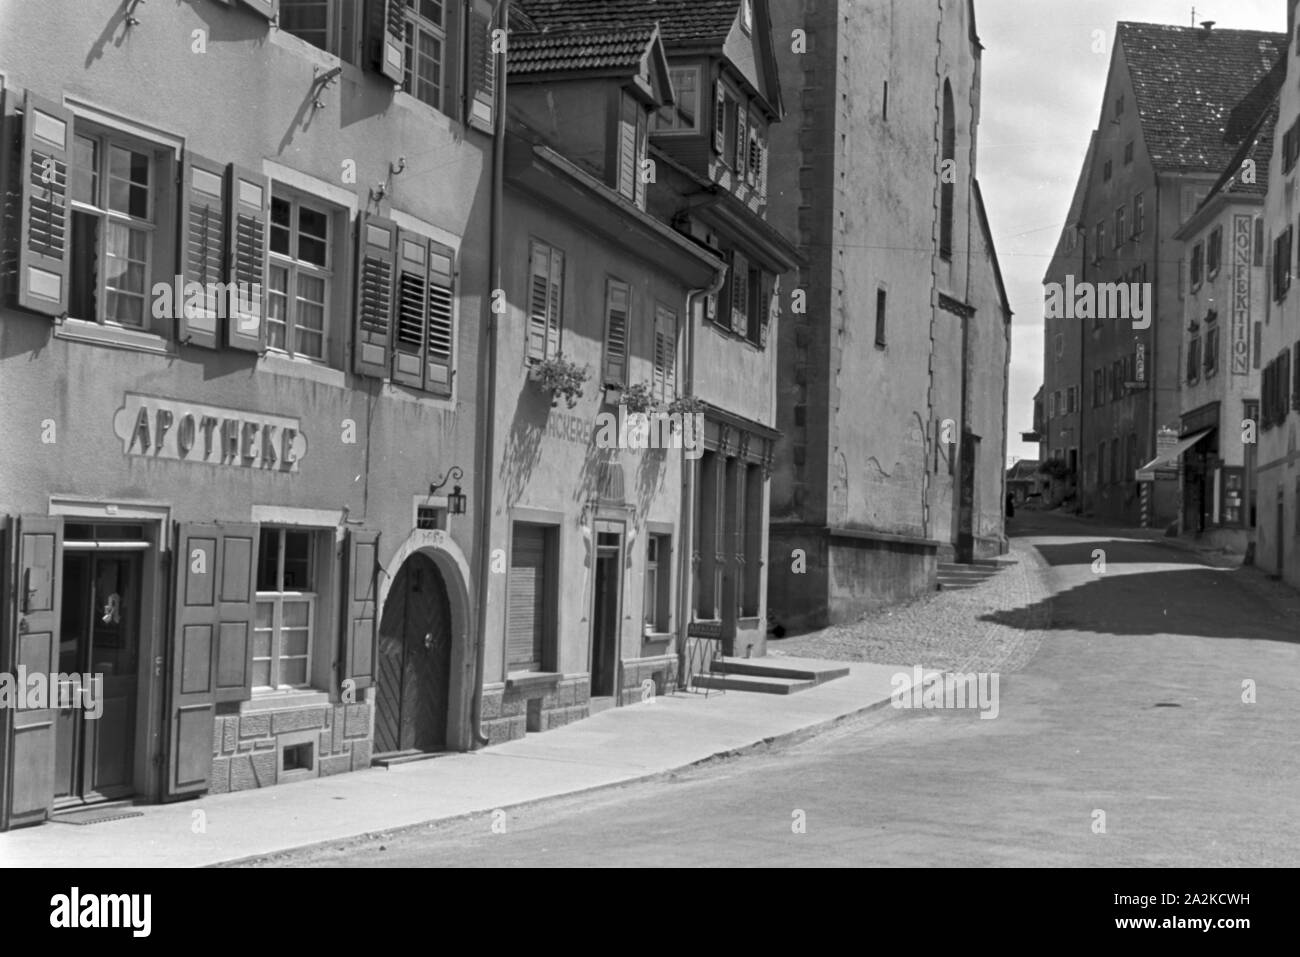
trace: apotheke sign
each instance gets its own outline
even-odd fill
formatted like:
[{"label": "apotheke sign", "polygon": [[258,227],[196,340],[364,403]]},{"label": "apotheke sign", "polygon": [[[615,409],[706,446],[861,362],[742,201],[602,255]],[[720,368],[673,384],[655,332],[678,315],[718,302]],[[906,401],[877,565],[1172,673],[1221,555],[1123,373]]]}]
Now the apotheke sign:
[{"label": "apotheke sign", "polygon": [[296,418],[210,406],[126,392],[123,405],[115,414],[114,431],[123,442],[123,452],[130,456],[194,463],[295,473],[307,451],[307,441],[300,429],[300,420]]}]

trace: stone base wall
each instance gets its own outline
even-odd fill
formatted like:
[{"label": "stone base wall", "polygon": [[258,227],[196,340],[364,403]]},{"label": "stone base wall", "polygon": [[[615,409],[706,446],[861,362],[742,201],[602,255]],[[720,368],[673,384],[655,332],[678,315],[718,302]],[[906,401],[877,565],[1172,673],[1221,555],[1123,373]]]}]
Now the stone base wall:
[{"label": "stone base wall", "polygon": [[621,663],[623,672],[619,705],[623,706],[640,703],[644,700],[649,700],[648,688],[643,689],[643,683],[648,680],[654,682],[654,696],[672,694],[676,689],[677,683],[678,661],[676,654],[635,659],[623,659]]},{"label": "stone base wall", "polygon": [[590,687],[590,676],[561,679],[558,684],[549,689],[540,688],[508,689],[502,684],[485,686],[482,695],[482,729],[492,745],[524,737],[525,733],[549,730],[587,717],[589,713]]},{"label": "stone base wall", "polygon": [[[323,705],[289,709],[218,714],[215,719],[213,744],[214,752],[209,794],[263,787],[369,767],[372,753],[370,702],[356,704]],[[311,745],[310,766],[286,770],[282,768],[284,747]]]}]

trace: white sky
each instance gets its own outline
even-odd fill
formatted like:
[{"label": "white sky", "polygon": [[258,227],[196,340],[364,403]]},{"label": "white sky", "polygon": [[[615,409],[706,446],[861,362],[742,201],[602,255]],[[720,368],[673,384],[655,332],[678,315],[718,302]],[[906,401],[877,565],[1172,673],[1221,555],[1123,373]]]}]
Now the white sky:
[{"label": "white sky", "polygon": [[[1008,459],[1037,457],[1037,446],[1020,442],[1020,432],[1032,429],[1032,398],[1042,380],[1042,277],[1061,231],[1090,135],[1099,114],[1116,22],[1120,20],[1191,25],[1193,1],[1197,22],[1214,19],[1216,27],[1286,31],[1286,0],[987,0],[975,0],[977,29],[984,46],[978,174],[1014,316],[1008,423]],[[1094,30],[1105,30],[1105,54],[1092,53]]]}]

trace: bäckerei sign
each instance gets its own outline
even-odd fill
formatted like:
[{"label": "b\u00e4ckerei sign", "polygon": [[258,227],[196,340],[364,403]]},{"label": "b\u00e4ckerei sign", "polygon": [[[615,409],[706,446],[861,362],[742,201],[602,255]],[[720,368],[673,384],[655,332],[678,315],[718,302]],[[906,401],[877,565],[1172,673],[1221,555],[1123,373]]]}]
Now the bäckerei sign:
[{"label": "b\u00e4ckerei sign", "polygon": [[237,410],[126,392],[123,405],[115,414],[114,431],[123,442],[123,453],[134,457],[284,472],[297,472],[308,447],[297,418]]}]

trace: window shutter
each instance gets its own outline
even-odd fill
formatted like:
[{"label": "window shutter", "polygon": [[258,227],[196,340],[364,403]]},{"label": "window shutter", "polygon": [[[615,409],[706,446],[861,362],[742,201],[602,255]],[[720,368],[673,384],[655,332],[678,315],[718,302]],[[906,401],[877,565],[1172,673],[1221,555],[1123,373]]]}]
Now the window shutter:
[{"label": "window shutter", "polygon": [[402,230],[398,234],[398,250],[396,258],[396,273],[394,343],[392,381],[422,390],[424,383],[423,375],[427,343],[429,301],[428,270],[428,242],[424,237]]},{"label": "window shutter", "polygon": [[748,318],[748,298],[749,274],[748,263],[743,254],[736,252],[734,256],[731,288],[732,292],[731,327],[733,332],[743,335],[747,332]]},{"label": "window shutter", "polygon": [[365,42],[369,66],[399,86],[404,80],[405,21],[401,0],[365,0]]},{"label": "window shutter", "polygon": [[761,279],[761,287],[762,295],[760,306],[763,310],[760,323],[759,345],[765,348],[768,342],[769,326],[773,320],[779,318],[780,309],[779,290],[779,277],[763,272]]},{"label": "window shutter", "polygon": [[73,118],[71,112],[28,91],[24,102],[23,141],[20,172],[23,190],[17,303],[22,308],[53,317],[65,316],[68,312],[70,261],[69,165]]},{"label": "window shutter", "polygon": [[454,340],[454,313],[455,251],[449,247],[431,241],[429,245],[430,252],[429,279],[429,307],[427,365],[425,388],[429,391],[450,394],[453,372]]},{"label": "window shutter", "polygon": [[274,21],[278,17],[279,9],[279,0],[242,0],[245,7],[269,20]]},{"label": "window shutter", "polygon": [[748,113],[743,104],[737,104],[737,122],[736,141],[734,161],[734,168],[738,182],[743,181],[746,175],[749,142],[748,137]]},{"label": "window shutter", "polygon": [[358,220],[357,301],[355,315],[353,369],[356,374],[382,379],[389,374],[393,304],[394,275],[397,241],[397,228],[389,219],[371,215],[362,215]]},{"label": "window shutter", "polygon": [[227,345],[232,348],[261,353],[265,346],[265,282],[267,249],[265,235],[269,198],[269,184],[265,176],[231,164],[230,168],[227,254],[230,262],[228,273],[229,280],[235,287],[240,305],[231,311],[227,323]]},{"label": "window shutter", "polygon": [[644,209],[646,204],[646,194],[647,186],[644,167],[647,158],[646,151],[648,140],[648,116],[645,110],[637,104],[634,131],[634,150],[635,156],[633,166],[634,194],[634,202],[640,208]]},{"label": "window shutter", "polygon": [[715,99],[713,142],[714,151],[720,155],[724,153],[725,147],[726,101],[725,85],[719,80],[714,83]]},{"label": "window shutter", "polygon": [[340,679],[354,681],[353,690],[368,688],[373,684],[375,629],[377,604],[376,573],[380,567],[378,553],[379,531],[365,529],[350,529],[348,535],[348,554],[344,632]]},{"label": "window shutter", "polygon": [[621,93],[618,136],[617,186],[619,193],[627,199],[635,201],[637,194],[637,151],[636,102],[625,92]]},{"label": "window shutter", "polygon": [[496,69],[496,58],[492,51],[492,0],[474,0],[469,17],[467,97],[467,119],[470,124],[486,132],[492,132],[495,103]]},{"label": "window shutter", "polygon": [[545,624],[545,611],[547,588],[545,554],[546,535],[543,527],[519,525],[514,530],[508,585],[507,606],[507,668],[540,668]]},{"label": "window shutter", "polygon": [[529,359],[543,359],[547,357],[547,350],[551,292],[551,249],[543,244],[535,241],[531,243],[530,260],[530,279],[528,301],[527,355]]},{"label": "window shutter", "polygon": [[224,167],[187,151],[183,166],[183,215],[181,264],[185,283],[196,282],[204,287],[203,301],[191,309],[189,296],[183,296],[177,319],[177,335],[181,342],[212,349],[219,348],[219,316],[228,315],[232,296],[228,289],[224,302],[210,297],[211,284],[225,283],[227,187]]},{"label": "window shutter", "polygon": [[552,356],[559,353],[561,341],[562,316],[563,279],[564,257],[560,250],[552,248],[550,252],[549,277],[549,296],[546,332],[546,354]]},{"label": "window shutter", "polygon": [[[1,562],[7,571],[16,571],[15,589],[0,586],[0,600],[8,594],[13,607],[6,608],[5,633],[19,636],[0,643],[0,674],[14,676],[22,666],[26,673],[48,675],[59,671],[59,647],[61,631],[63,517],[22,517],[12,524],[8,542],[10,562]],[[7,808],[8,822],[0,816],[0,826],[34,823],[47,819],[54,794],[57,709],[49,708],[15,708],[8,719],[6,767],[0,767],[0,779],[5,782],[5,793],[0,795],[0,814]],[[210,760],[211,738],[209,734],[207,754]]]},{"label": "window shutter", "polygon": [[768,171],[769,147],[766,141],[759,141],[758,165],[758,189],[760,196],[766,198],[768,190]]},{"label": "window shutter", "polygon": [[627,346],[630,305],[630,288],[624,283],[612,279],[607,281],[605,356],[604,381],[608,384],[627,385]]},{"label": "window shutter", "polygon": [[251,695],[252,632],[255,609],[255,578],[258,526],[181,524],[177,527],[175,561],[176,573],[174,647],[171,651],[172,675],[170,703],[169,771],[166,784],[167,797],[178,797],[208,790],[212,762],[212,736],[217,703],[247,700]]},{"label": "window shutter", "polygon": [[660,306],[656,311],[654,366],[654,376],[653,387],[657,396],[670,401],[676,395],[676,354],[677,324],[676,315]]}]

